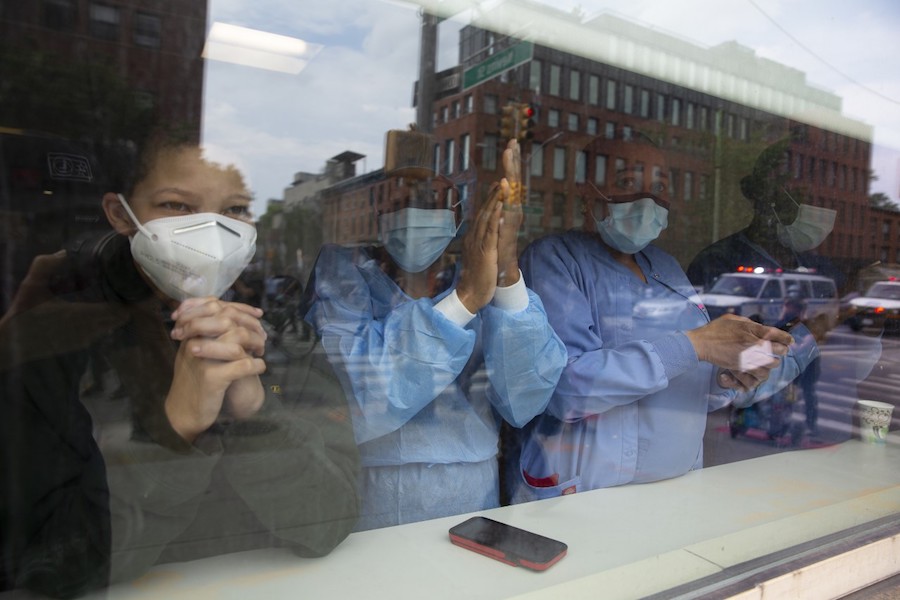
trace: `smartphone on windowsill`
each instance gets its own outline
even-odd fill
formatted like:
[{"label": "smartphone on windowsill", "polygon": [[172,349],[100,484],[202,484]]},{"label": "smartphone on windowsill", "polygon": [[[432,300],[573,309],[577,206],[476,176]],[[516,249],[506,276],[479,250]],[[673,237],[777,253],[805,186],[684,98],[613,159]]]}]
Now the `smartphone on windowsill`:
[{"label": "smartphone on windowsill", "polygon": [[563,558],[568,551],[565,543],[484,517],[477,516],[469,519],[451,528],[449,534],[452,543],[510,565],[518,566],[537,571],[545,570]]}]

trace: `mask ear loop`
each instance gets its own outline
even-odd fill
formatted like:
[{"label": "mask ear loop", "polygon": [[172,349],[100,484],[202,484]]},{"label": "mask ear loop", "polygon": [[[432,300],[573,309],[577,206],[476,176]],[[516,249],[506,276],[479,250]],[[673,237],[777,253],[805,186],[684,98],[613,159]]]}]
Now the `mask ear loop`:
[{"label": "mask ear loop", "polygon": [[[781,220],[775,209],[775,204],[771,202],[770,207],[777,223],[783,227],[792,243],[790,247],[788,248],[793,256],[795,261],[798,266],[804,266],[803,262],[797,252],[793,248],[793,235],[791,231]],[[782,190],[794,203],[799,210],[800,206],[787,190],[784,186],[780,186]]]},{"label": "mask ear loop", "polygon": [[141,223],[137,219],[129,205],[122,194],[118,192],[117,196],[127,213],[138,230],[139,230],[146,235],[153,241],[158,241],[158,236],[154,233],[152,233],[145,229]]},{"label": "mask ear loop", "polygon": [[[598,195],[607,203],[607,205],[612,203],[611,199],[600,191],[598,187],[594,183],[588,179],[586,182],[594,191]],[[594,211],[596,207],[592,206],[589,212],[592,219],[597,220]]]}]

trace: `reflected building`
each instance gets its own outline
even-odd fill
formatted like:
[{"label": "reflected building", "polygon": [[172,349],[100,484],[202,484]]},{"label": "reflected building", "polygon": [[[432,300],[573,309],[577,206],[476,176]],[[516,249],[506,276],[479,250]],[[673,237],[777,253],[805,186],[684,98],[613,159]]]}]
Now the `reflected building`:
[{"label": "reflected building", "polygon": [[0,70],[3,74],[4,101],[0,109],[0,240],[0,315],[4,311],[35,254],[55,252],[73,239],[109,227],[100,209],[101,193],[118,186],[123,164],[156,123],[164,123],[187,140],[200,141],[204,65],[200,55],[205,37],[207,2],[123,0],[100,3],[92,0],[37,0],[35,2],[0,2]]},{"label": "reflected building", "polygon": [[[533,137],[523,142],[524,176],[528,191],[526,235],[527,239],[582,225],[577,183],[615,173],[615,156],[591,156],[582,149],[595,138],[649,134],[668,152],[672,205],[669,227],[658,242],[685,266],[701,248],[744,227],[751,218],[751,204],[740,192],[739,180],[750,171],[757,154],[772,141],[788,135],[792,139],[787,157],[789,186],[802,191],[803,201],[839,211],[836,226],[817,251],[850,273],[876,260],[897,260],[896,236],[881,234],[900,225],[900,214],[872,209],[868,203],[872,126],[842,115],[842,98],[806,81],[805,73],[762,57],[735,41],[709,48],[608,14],[590,17],[559,12],[541,5],[533,15],[519,2],[514,13],[491,11],[460,31],[459,64],[436,75],[432,122],[435,170],[449,177],[476,198],[484,198],[490,185],[502,175],[501,111],[509,103],[526,103],[535,109]],[[322,198],[336,207],[323,206],[325,241],[356,244],[372,237],[375,223],[362,217],[370,204],[389,207],[389,189],[373,174],[343,184]],[[505,33],[539,16],[546,25],[538,38],[527,42]],[[359,214],[360,225],[350,224]]]}]

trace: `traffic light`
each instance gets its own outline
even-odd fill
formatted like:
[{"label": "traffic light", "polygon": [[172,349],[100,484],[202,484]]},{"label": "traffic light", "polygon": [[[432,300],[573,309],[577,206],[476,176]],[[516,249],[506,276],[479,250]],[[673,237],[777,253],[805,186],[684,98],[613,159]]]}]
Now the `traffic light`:
[{"label": "traffic light", "polygon": [[502,139],[507,140],[515,138],[517,131],[517,105],[512,103],[508,103],[501,108],[500,131],[500,135]]},{"label": "traffic light", "polygon": [[533,106],[529,104],[520,104],[518,110],[516,131],[518,140],[522,141],[531,139],[534,135],[533,128],[535,124],[534,117],[536,112]]}]

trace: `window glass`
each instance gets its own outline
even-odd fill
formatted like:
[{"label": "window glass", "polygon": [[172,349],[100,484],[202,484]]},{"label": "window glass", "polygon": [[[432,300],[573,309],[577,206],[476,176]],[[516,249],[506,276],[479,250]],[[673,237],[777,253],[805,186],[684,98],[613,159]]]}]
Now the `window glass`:
[{"label": "window glass", "polygon": [[579,100],[581,97],[581,76],[580,72],[576,70],[572,70],[569,74],[569,98],[573,100]]},{"label": "window glass", "polygon": [[555,147],[553,150],[553,178],[557,180],[564,180],[566,175],[566,148],[562,147]]},{"label": "window glass", "polygon": [[[432,2],[275,0],[0,0],[0,461],[0,597],[189,596],[225,586],[261,596],[359,596],[500,597],[566,592],[556,587],[597,575],[641,596],[735,595],[761,584],[760,565],[791,565],[900,528],[900,414],[895,388],[900,375],[900,137],[896,43],[900,14],[890,2],[780,2],[720,4],[712,0]],[[572,550],[546,579],[459,577],[468,555],[450,553],[447,529],[474,512],[564,541]],[[662,561],[654,574],[635,567],[685,548],[704,565],[702,582]],[[360,563],[397,576],[362,595],[350,572]],[[893,406],[885,429],[863,426],[864,400]],[[618,523],[637,524],[660,535],[636,536]],[[402,552],[410,561],[384,566]]]},{"label": "window glass", "polygon": [[548,94],[559,97],[561,88],[561,66],[556,64],[550,64],[550,77]]},{"label": "window glass", "polygon": [[599,104],[600,82],[600,78],[595,75],[590,75],[588,82],[588,104],[595,105]]},{"label": "window glass", "polygon": [[135,16],[134,27],[134,44],[154,48],[160,47],[161,23],[160,16],[147,13],[138,12]]},{"label": "window glass", "polygon": [[542,61],[535,59],[533,59],[530,64],[530,83],[529,85],[532,90],[539,93],[541,91]]}]

